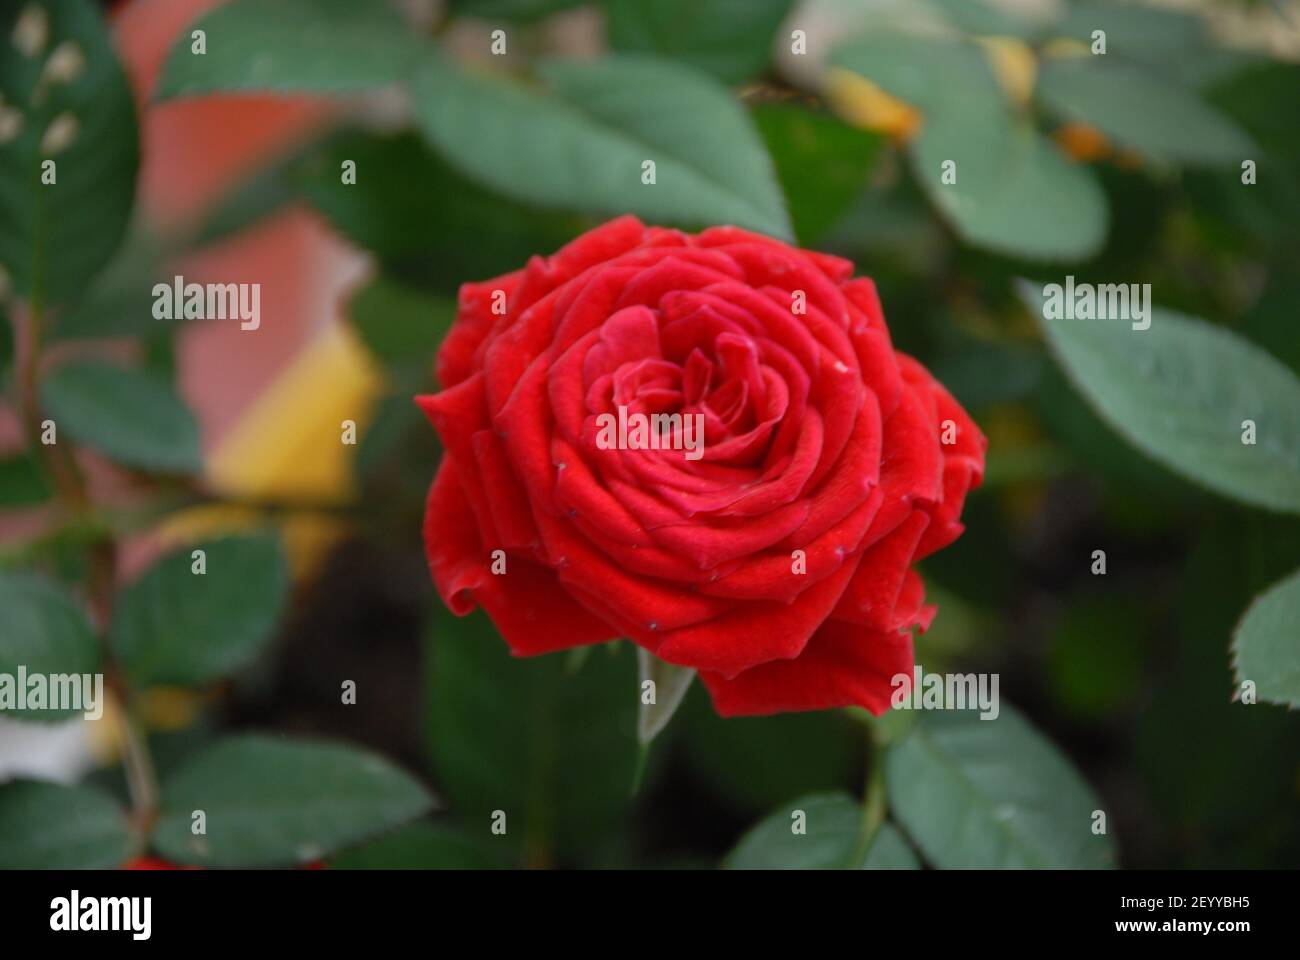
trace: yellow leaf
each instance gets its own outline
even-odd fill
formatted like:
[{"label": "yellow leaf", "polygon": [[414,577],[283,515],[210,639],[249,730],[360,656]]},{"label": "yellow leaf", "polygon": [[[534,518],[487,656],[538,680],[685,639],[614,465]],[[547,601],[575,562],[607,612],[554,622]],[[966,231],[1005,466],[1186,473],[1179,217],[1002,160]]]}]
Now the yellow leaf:
[{"label": "yellow leaf", "polygon": [[1028,103],[1032,95],[1037,75],[1037,61],[1031,48],[1020,39],[1003,36],[991,36],[977,38],[1002,89],[1015,104],[1023,106]]},{"label": "yellow leaf", "polygon": [[916,108],[889,94],[872,82],[851,71],[839,68],[831,68],[826,75],[824,90],[831,107],[848,123],[890,136],[897,142],[908,142],[916,133],[922,124],[922,115]]},{"label": "yellow leaf", "polygon": [[350,419],[362,428],[381,390],[382,379],[364,349],[347,328],[333,326],[311,343],[251,406],[207,460],[207,480],[215,492],[234,498],[297,500],[313,503],[346,503],[357,495],[351,467],[356,447],[342,442],[342,422]]},{"label": "yellow leaf", "polygon": [[[357,447],[343,442],[343,420],[355,421],[359,437],[382,390],[382,379],[365,350],[346,327],[332,327],[312,342],[260,395],[207,459],[207,483],[217,495],[232,499],[305,505],[278,518],[294,580],[312,578],[328,551],[347,531],[342,521],[312,506],[345,504],[356,497],[352,463]],[[215,504],[178,511],[156,530],[165,547],[176,547],[223,534],[251,531],[268,525],[268,516],[261,510],[230,504]]]}]

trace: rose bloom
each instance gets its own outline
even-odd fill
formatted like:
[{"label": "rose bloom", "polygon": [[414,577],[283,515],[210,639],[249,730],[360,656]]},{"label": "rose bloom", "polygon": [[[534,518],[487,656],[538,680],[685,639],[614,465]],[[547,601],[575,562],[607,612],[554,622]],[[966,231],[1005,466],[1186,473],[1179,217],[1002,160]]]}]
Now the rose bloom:
[{"label": "rose bloom", "polygon": [[[927,627],[934,615],[912,564],[958,537],[963,499],[982,477],[986,439],[958,403],[918,362],[893,350],[873,281],[851,278],[852,263],[732,227],[714,227],[694,236],[623,217],[591,230],[551,257],[535,257],[519,272],[461,287],[458,315],[437,356],[441,392],[417,398],[446,448],[428,497],[424,535],[433,581],[449,609],[461,616],[481,605],[516,655],[534,655],[625,636],[669,663],[696,668],[722,715],[747,715],[859,705],[878,714],[888,708],[892,677],[913,669],[912,629]],[[686,449],[619,449],[600,442],[602,414],[618,415],[620,406],[629,414],[703,414],[703,456]]]}]

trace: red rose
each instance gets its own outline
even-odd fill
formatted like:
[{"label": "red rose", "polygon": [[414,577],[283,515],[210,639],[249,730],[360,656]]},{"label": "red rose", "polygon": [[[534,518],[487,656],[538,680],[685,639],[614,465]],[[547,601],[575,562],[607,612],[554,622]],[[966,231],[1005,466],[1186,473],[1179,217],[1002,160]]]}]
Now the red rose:
[{"label": "red rose", "polygon": [[[456,615],[483,606],[516,655],[534,655],[625,636],[670,663],[696,668],[723,716],[860,705],[877,714],[888,708],[891,676],[913,670],[912,627],[926,628],[934,615],[911,564],[959,536],[963,498],[982,476],[986,439],[949,393],[917,362],[893,350],[872,280],[851,278],[852,263],[728,226],[690,235],[623,217],[588,232],[551,257],[534,257],[522,271],[461,288],[458,314],[436,361],[443,391],[417,399],[442,439],[446,452],[429,494],[424,533],[431,573],[441,597]],[[621,406],[626,414],[686,414],[703,424],[703,449],[611,449],[601,431]]]}]

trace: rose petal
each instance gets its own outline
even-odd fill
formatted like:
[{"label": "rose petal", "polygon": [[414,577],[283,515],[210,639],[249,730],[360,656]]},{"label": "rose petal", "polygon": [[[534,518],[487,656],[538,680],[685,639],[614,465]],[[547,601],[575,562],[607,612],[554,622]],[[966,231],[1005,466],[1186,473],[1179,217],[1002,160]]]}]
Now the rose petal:
[{"label": "rose petal", "polygon": [[769,715],[781,712],[819,710],[859,705],[878,716],[890,708],[891,679],[901,674],[911,677],[914,662],[911,634],[874,631],[838,621],[828,621],[819,629],[798,658],[764,663],[729,678],[713,672],[701,672],[701,679],[711,694],[716,711],[724,717]]}]

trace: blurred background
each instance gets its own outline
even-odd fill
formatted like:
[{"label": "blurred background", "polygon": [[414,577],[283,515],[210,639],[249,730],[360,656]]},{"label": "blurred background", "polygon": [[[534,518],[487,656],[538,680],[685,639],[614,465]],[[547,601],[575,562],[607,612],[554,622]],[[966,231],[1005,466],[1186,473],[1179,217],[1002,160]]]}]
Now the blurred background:
[{"label": "blurred background", "polygon": [[[848,257],[878,284],[896,346],[922,359],[990,436],[987,481],[967,501],[965,535],[922,569],[939,618],[916,646],[925,670],[999,672],[1002,694],[1056,744],[1105,802],[1122,867],[1294,867],[1300,864],[1300,717],[1282,706],[1234,704],[1229,638],[1252,597],[1300,565],[1300,522],[1207,493],[1126,444],[1068,383],[1016,293],[1015,279],[1151,283],[1155,303],[1227,327],[1300,369],[1300,4],[1235,0],[1150,3],[813,0],[481,0],[319,5],[319,20],[299,31],[326,52],[338,33],[352,37],[315,86],[283,82],[277,57],[241,66],[216,44],[200,69],[181,59],[195,21],[233,10],[234,19],[206,21],[210,45],[253,4],[179,0],[89,4],[125,77],[123,97],[96,103],[113,141],[88,146],[118,177],[86,194],[117,197],[119,210],[79,207],[93,265],[52,298],[37,364],[52,381],[63,364],[113,361],[168,385],[181,425],[149,425],[154,403],[123,387],[130,438],[157,427],[165,450],[193,443],[193,456],[176,463],[127,441],[107,444],[114,396],[45,397],[70,416],[86,509],[23,439],[22,391],[34,300],[7,259],[0,434],[0,565],[57,581],[102,621],[95,598],[134,581],[170,549],[252,530],[278,544],[267,569],[284,571],[283,596],[267,599],[266,639],[234,669],[179,683],[142,671],[127,706],[161,776],[218,734],[250,729],[337,738],[386,756],[432,790],[439,810],[404,835],[341,855],[339,863],[713,866],[758,819],[795,798],[832,789],[860,793],[867,765],[865,721],[845,711],[721,721],[697,688],[652,749],[637,793],[633,651],[595,651],[579,669],[562,656],[513,661],[481,615],[457,622],[432,593],[420,543],[422,502],[440,453],[410,396],[435,389],[431,356],[452,318],[458,284],[507,272],[619,212],[696,228],[707,224],[707,203],[662,212],[540,172],[523,183],[504,160],[498,131],[522,122],[519,104],[488,99],[460,138],[431,85],[376,83],[417,39],[439,45],[444,61],[527,79],[529,96],[551,97],[544,65],[626,51],[684,67],[749,120],[750,149],[769,155],[797,243]],[[0,719],[0,775],[89,781],[126,798],[118,763],[126,742],[111,724]],[[262,327],[253,340],[233,322],[153,320],[151,285],[180,274],[188,280],[261,283]],[[1006,171],[1006,194],[968,204],[924,172],[955,143],[969,166]],[[1100,28],[1118,87],[1101,105],[1078,93],[1064,67],[1090,55]],[[472,830],[507,796],[530,813],[510,846],[485,848]],[[252,15],[240,36],[280,51],[286,25]],[[1258,183],[1242,186],[1240,156],[1258,161]],[[356,681],[356,705],[340,706],[340,677]],[[358,443],[339,443],[342,421],[356,421]],[[1108,554],[1104,577],[1090,570],[1096,549]],[[20,82],[11,50],[0,79]],[[346,160],[356,161],[356,183],[340,182]]]}]

